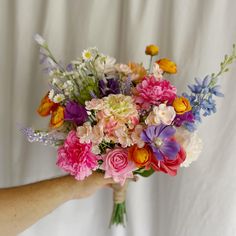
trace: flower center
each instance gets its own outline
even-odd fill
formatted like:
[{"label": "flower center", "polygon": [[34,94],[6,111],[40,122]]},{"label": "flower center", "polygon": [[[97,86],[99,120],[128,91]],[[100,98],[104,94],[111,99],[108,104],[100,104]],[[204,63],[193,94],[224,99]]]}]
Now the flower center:
[{"label": "flower center", "polygon": [[158,138],[154,138],[154,140],[153,140],[156,147],[158,147],[158,148],[162,146],[163,143],[162,139],[157,137]]}]

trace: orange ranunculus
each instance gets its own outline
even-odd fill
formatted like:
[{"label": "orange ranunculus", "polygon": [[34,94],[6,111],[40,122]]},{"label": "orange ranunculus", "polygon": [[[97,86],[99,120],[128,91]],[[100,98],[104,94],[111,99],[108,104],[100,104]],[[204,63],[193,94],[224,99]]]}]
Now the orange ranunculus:
[{"label": "orange ranunculus", "polygon": [[48,98],[48,92],[43,98],[41,101],[40,105],[37,110],[38,114],[41,116],[48,116],[57,105],[58,104],[56,104]]},{"label": "orange ranunculus", "polygon": [[142,148],[138,148],[138,147],[139,146],[135,145],[131,147],[128,152],[129,158],[131,160],[139,167],[149,166],[147,165],[149,165],[152,158],[153,154],[150,148],[146,145]]},{"label": "orange ranunculus", "polygon": [[137,82],[139,82],[145,77],[147,73],[146,74],[146,69],[141,65],[143,64],[139,64],[134,62],[129,62],[129,64],[128,65],[131,70],[133,74],[131,76],[132,81]]},{"label": "orange ranunculus", "polygon": [[158,46],[154,45],[149,45],[146,47],[145,54],[147,55],[154,56],[158,54],[159,50]]},{"label": "orange ranunculus", "polygon": [[163,71],[170,74],[174,74],[177,73],[177,68],[176,64],[172,61],[166,58],[162,58],[164,59],[161,59],[157,61],[156,62]]},{"label": "orange ranunculus", "polygon": [[175,98],[175,99],[172,105],[174,108],[176,112],[176,114],[184,114],[186,112],[190,111],[192,108],[188,99],[184,97],[179,97]]},{"label": "orange ranunculus", "polygon": [[53,111],[51,117],[50,123],[50,127],[55,128],[57,128],[61,126],[64,122],[64,107],[60,106],[59,106],[54,110]]}]

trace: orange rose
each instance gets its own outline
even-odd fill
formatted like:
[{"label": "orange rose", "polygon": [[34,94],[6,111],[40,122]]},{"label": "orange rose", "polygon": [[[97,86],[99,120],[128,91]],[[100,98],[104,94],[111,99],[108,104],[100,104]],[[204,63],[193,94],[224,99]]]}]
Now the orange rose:
[{"label": "orange rose", "polygon": [[159,50],[158,46],[154,45],[149,45],[146,47],[145,54],[147,55],[154,56],[158,54]]},{"label": "orange rose", "polygon": [[163,71],[170,74],[174,74],[177,73],[177,68],[176,64],[172,61],[166,58],[162,58],[164,59],[161,59],[157,61],[156,62]]},{"label": "orange rose", "polygon": [[175,98],[175,99],[172,105],[174,108],[176,112],[176,114],[184,114],[186,112],[190,111],[192,108],[190,103],[188,99],[184,97],[179,97]]},{"label": "orange rose", "polygon": [[146,145],[142,148],[138,148],[138,147],[139,146],[135,145],[131,147],[128,152],[129,158],[131,160],[139,167],[147,166],[150,162],[152,158],[153,154],[150,148],[147,146]]},{"label": "orange rose", "polygon": [[51,112],[57,105],[58,104],[56,104],[48,98],[48,92],[43,98],[41,101],[40,105],[37,110],[38,114],[41,116],[48,116]]},{"label": "orange rose", "polygon": [[142,64],[135,63],[133,62],[129,62],[129,64],[128,65],[131,70],[133,74],[131,76],[132,81],[139,82],[143,79],[146,75],[147,74],[145,69],[142,65]]},{"label": "orange rose", "polygon": [[58,106],[52,113],[51,119],[50,122],[50,127],[55,128],[57,128],[61,126],[64,122],[64,107],[60,106]]}]

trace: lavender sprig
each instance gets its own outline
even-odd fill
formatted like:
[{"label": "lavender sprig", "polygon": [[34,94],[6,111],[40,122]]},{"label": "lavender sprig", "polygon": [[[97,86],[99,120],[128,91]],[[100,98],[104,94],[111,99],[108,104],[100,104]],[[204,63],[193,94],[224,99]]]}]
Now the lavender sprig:
[{"label": "lavender sprig", "polygon": [[29,142],[37,142],[41,143],[45,145],[57,147],[63,144],[66,137],[66,134],[57,131],[45,132],[47,131],[34,130],[33,128],[29,127],[25,127],[20,129],[23,134],[25,135]]}]

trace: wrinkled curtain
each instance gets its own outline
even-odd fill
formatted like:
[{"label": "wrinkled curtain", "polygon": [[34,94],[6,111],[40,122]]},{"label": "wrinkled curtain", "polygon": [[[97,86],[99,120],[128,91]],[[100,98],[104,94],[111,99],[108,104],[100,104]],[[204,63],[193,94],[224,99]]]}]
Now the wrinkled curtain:
[{"label": "wrinkled curtain", "polygon": [[[230,53],[232,43],[236,42],[236,0],[82,0],[44,0],[40,1],[24,0],[0,0],[0,115],[0,187],[20,185],[54,177],[64,174],[55,166],[56,150],[36,144],[29,144],[18,130],[18,125],[38,127],[46,127],[48,120],[38,117],[35,111],[41,98],[47,90],[47,78],[38,62],[38,47],[32,38],[35,33],[41,34],[47,41],[56,57],[65,63],[78,56],[85,47],[97,46],[100,51],[115,57],[122,62],[134,61],[147,63],[147,58],[144,53],[145,45],[152,43],[158,44],[160,48],[160,56],[170,58],[178,64],[178,74],[170,79],[182,93],[195,76],[202,77],[219,69],[219,64],[225,53]],[[23,236],[45,235],[62,236],[92,235],[103,236],[107,235],[148,236],[236,236],[236,173],[235,169],[236,163],[236,128],[235,124],[236,110],[235,106],[236,92],[236,64],[222,79],[222,87],[226,98],[217,100],[218,112],[213,116],[205,119],[198,132],[204,141],[204,149],[198,161],[189,168],[181,169],[176,178],[161,174],[156,174],[147,179],[141,178],[138,183],[130,183],[127,199],[128,217],[128,225],[125,229],[121,227],[108,229],[108,225],[112,208],[112,192],[108,189],[101,190],[90,198],[68,202],[21,234]]]}]

